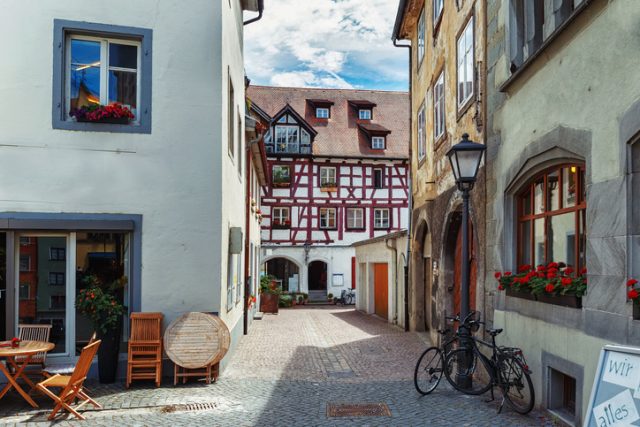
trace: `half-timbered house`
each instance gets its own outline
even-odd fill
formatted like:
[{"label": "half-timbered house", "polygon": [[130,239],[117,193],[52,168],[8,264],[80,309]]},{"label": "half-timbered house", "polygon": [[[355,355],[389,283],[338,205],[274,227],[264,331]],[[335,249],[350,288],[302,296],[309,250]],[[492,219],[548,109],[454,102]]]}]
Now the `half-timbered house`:
[{"label": "half-timbered house", "polygon": [[379,91],[287,88],[252,86],[248,90],[253,115],[270,127],[264,139],[272,178],[272,185],[263,189],[261,205],[263,259],[266,271],[282,279],[284,290],[308,292],[311,299],[326,299],[330,293],[338,297],[343,289],[355,287],[357,269],[353,243],[405,229],[408,221],[408,200],[409,108],[407,93]]}]

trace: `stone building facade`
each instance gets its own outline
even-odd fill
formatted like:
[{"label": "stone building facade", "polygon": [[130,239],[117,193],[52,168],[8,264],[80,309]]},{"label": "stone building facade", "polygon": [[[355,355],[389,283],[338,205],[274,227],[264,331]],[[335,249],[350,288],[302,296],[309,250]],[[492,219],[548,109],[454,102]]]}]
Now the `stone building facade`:
[{"label": "stone building facade", "polygon": [[[485,117],[484,107],[485,1],[448,2],[442,1],[402,0],[399,5],[393,37],[395,41],[411,41],[410,67],[412,139],[412,188],[413,204],[411,234],[412,245],[409,299],[409,323],[412,330],[429,330],[433,340],[437,339],[437,329],[442,323],[445,312],[450,314],[459,311],[460,285],[460,234],[462,200],[456,187],[453,175],[446,153],[466,132],[474,142],[484,143]],[[485,297],[481,279],[484,275],[481,249],[484,241],[484,174],[481,170],[470,200],[472,239],[471,307],[484,311]]]},{"label": "stone building facade", "polygon": [[640,59],[637,54],[640,7],[634,0],[563,0],[532,2],[489,0],[487,4],[487,83],[488,95],[487,148],[486,262],[485,283],[495,289],[494,271],[515,270],[521,263],[537,265],[555,261],[587,270],[588,286],[581,308],[572,308],[512,297],[497,291],[493,298],[493,324],[506,330],[499,338],[502,344],[522,347],[532,371],[537,403],[573,425],[580,425],[586,410],[600,349],[605,344],[640,345],[639,318],[627,296],[625,284],[627,278],[640,276],[640,142],[640,82],[637,78]]}]

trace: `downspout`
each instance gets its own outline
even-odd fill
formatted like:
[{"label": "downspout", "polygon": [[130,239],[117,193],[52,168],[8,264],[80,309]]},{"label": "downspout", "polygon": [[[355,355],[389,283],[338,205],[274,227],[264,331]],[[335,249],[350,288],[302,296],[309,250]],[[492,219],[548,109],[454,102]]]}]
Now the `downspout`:
[{"label": "downspout", "polygon": [[[398,324],[398,289],[397,266],[397,256],[396,239],[385,239],[385,245],[388,249],[393,251],[394,260],[393,264],[394,288],[394,324]],[[392,245],[389,245],[389,242],[392,242]]]},{"label": "downspout", "polygon": [[[403,45],[397,44],[397,38],[394,31],[393,41],[394,47],[408,48],[409,64],[409,133],[410,137],[409,146],[409,155],[408,200],[408,224],[406,249],[407,255],[407,263],[404,267],[404,330],[409,332],[409,302],[408,298],[409,292],[409,277],[411,262],[411,245],[410,245],[412,233],[412,210],[413,202],[412,179],[412,138],[411,138],[413,127],[412,82],[412,65],[411,44]],[[401,1],[402,8],[404,1]]]},{"label": "downspout", "polygon": [[245,185],[246,189],[245,206],[245,237],[244,258],[245,272],[243,320],[243,334],[248,335],[248,317],[249,313],[248,306],[251,291],[250,282],[253,278],[249,275],[250,267],[250,259],[249,255],[250,249],[250,233],[251,203],[251,180],[252,182],[251,169],[252,164],[251,161],[252,157],[250,148],[253,141],[251,141],[245,148],[246,153],[245,170]]},{"label": "downspout", "polygon": [[245,26],[249,24],[257,21],[261,19],[263,14],[264,4],[264,0],[258,0],[258,15],[255,17],[243,22],[243,26]]}]

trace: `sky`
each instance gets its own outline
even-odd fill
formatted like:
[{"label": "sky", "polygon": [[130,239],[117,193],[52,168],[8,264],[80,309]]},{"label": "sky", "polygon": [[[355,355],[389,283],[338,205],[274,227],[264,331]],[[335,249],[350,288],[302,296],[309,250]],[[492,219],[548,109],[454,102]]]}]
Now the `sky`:
[{"label": "sky", "polygon": [[[262,19],[245,27],[244,37],[246,74],[254,85],[395,90],[408,91],[408,49],[394,47],[391,38],[398,4],[398,0],[264,0],[264,13]],[[245,19],[253,15],[245,14]]]}]

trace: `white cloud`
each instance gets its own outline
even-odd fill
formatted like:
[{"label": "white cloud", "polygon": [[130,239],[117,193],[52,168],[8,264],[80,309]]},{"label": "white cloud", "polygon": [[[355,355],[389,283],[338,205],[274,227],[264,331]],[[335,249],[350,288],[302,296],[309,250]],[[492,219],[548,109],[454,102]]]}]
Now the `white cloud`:
[{"label": "white cloud", "polygon": [[245,65],[248,76],[256,84],[267,84],[281,86],[331,87],[341,88],[356,87],[374,88],[378,86],[407,90],[407,51],[393,46],[391,36],[398,2],[389,0],[266,0],[263,18],[245,28]]}]

